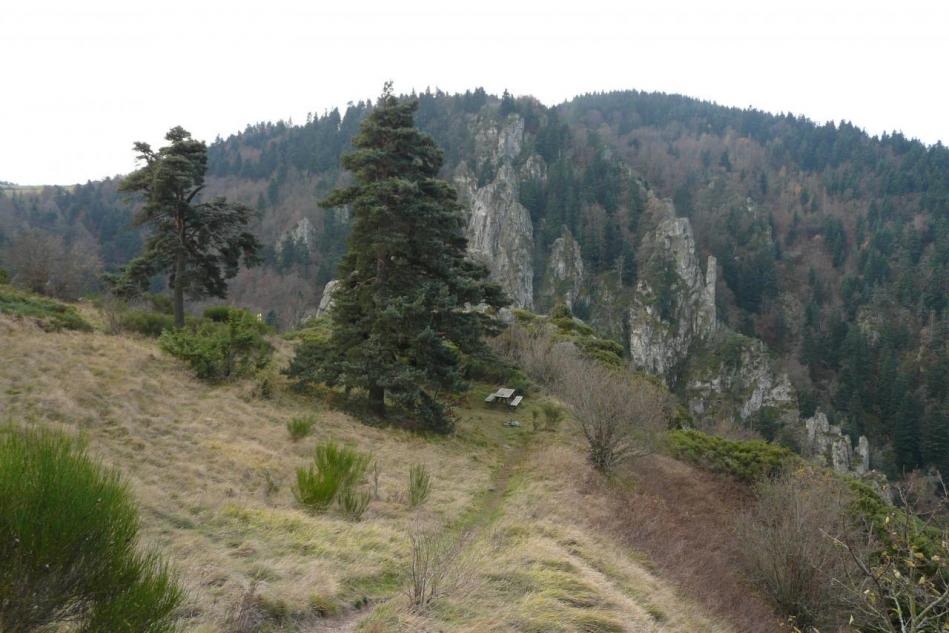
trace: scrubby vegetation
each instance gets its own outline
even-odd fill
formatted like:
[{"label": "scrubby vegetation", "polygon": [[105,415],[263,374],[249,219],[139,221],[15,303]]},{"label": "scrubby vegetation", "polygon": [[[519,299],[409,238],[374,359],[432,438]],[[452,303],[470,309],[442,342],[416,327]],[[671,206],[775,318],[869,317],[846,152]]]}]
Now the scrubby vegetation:
[{"label": "scrubby vegetation", "polygon": [[4,313],[34,321],[44,329],[56,331],[64,329],[84,331],[92,330],[90,324],[81,317],[75,307],[50,299],[42,297],[8,286],[0,285],[0,313]]},{"label": "scrubby vegetation", "polygon": [[147,310],[137,309],[130,309],[118,313],[118,327],[124,331],[131,332],[154,338],[158,338],[165,330],[174,330],[174,315]]},{"label": "scrubby vegetation", "polygon": [[231,310],[224,322],[204,319],[183,328],[163,331],[159,339],[160,346],[167,352],[188,362],[199,378],[213,382],[249,375],[265,366],[273,352],[272,346],[263,336],[267,328],[248,312],[241,310]]},{"label": "scrubby vegetation", "polygon": [[799,458],[788,449],[761,440],[733,441],[691,429],[671,431],[668,435],[668,441],[671,452],[676,456],[707,468],[733,476],[744,482],[753,483],[775,475]]},{"label": "scrubby vegetation", "polygon": [[298,502],[310,509],[321,512],[327,510],[334,501],[339,502],[340,506],[346,514],[361,516],[368,505],[369,495],[355,489],[362,483],[373,456],[331,442],[316,445],[314,452],[313,463],[307,467],[298,468],[293,493]]},{"label": "scrubby vegetation", "polygon": [[81,630],[123,633],[162,633],[174,630],[174,611],[184,598],[168,567],[156,553],[138,551],[139,518],[129,491],[116,472],[93,461],[79,444],[59,433],[41,430],[25,430],[7,425],[0,429],[0,629],[12,633],[27,633],[70,624],[80,626]]},{"label": "scrubby vegetation", "polygon": [[289,435],[294,441],[298,441],[306,437],[310,434],[315,423],[315,418],[308,416],[304,417],[297,417],[290,419],[287,423],[287,427]]},{"label": "scrubby vegetation", "polygon": [[430,473],[424,464],[413,464],[410,469],[409,474],[408,497],[410,506],[414,508],[424,504],[430,496],[432,486]]}]

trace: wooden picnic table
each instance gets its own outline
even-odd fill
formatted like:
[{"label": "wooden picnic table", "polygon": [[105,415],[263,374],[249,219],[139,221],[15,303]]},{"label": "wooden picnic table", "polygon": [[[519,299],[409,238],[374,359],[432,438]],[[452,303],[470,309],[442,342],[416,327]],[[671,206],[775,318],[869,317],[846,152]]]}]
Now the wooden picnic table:
[{"label": "wooden picnic table", "polygon": [[498,401],[504,402],[513,408],[517,407],[523,399],[523,396],[514,396],[516,389],[512,388],[503,388],[503,387],[490,394],[485,399],[485,403],[492,403]]}]

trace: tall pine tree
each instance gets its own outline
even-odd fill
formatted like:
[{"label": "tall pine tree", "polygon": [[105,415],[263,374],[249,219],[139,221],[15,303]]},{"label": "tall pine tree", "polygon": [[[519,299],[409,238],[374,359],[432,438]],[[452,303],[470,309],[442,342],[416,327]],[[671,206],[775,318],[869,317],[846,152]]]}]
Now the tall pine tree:
[{"label": "tall pine tree", "polygon": [[135,218],[136,225],[148,225],[150,232],[143,253],[129,262],[118,275],[111,276],[110,281],[118,294],[129,295],[147,287],[151,278],[158,273],[167,273],[174,298],[174,316],[176,328],[184,326],[184,297],[226,297],[228,279],[236,276],[240,263],[251,265],[258,263],[259,242],[246,228],[253,212],[245,205],[229,202],[222,197],[199,203],[207,168],[207,145],[179,126],[171,129],[165,137],[169,144],[155,152],[147,143],[139,142],[133,145],[144,165],[123,180],[119,191],[143,194],[144,203]]},{"label": "tall pine tree", "polygon": [[355,176],[353,185],[336,189],[321,204],[325,207],[350,206],[353,219],[348,251],[341,260],[331,314],[332,334],[327,342],[302,345],[288,372],[302,380],[367,390],[372,411],[383,417],[386,411],[386,394],[416,415],[421,426],[444,433],[452,428],[437,394],[465,388],[459,370],[459,355],[482,351],[481,335],[498,327],[495,322],[469,306],[484,304],[496,308],[507,304],[498,285],[486,281],[487,269],[466,259],[463,209],[452,186],[437,177],[444,157],[433,140],[414,126],[413,117],[419,102],[397,100],[388,83],[377,104],[353,140],[354,151],[344,156],[341,165]]}]

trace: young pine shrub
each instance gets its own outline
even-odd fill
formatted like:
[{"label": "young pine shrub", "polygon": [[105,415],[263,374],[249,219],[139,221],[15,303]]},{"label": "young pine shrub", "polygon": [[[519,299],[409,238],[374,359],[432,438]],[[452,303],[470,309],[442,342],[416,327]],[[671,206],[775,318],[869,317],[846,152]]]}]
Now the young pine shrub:
[{"label": "young pine shrub", "polygon": [[154,553],[141,553],[137,547],[138,515],[127,487],[118,474],[89,459],[82,447],[58,432],[0,428],[0,632],[23,633],[41,630],[57,630],[65,625],[84,631],[128,633],[163,633],[174,630],[173,613],[182,600],[182,593],[164,562]]},{"label": "young pine shrub", "polygon": [[294,496],[299,503],[315,511],[324,512],[342,492],[351,490],[362,481],[372,459],[371,455],[362,453],[347,447],[341,447],[331,441],[315,446],[314,461],[309,467],[297,469],[297,482],[293,489]]},{"label": "young pine shrub", "polygon": [[345,488],[338,493],[338,504],[341,511],[344,515],[354,521],[358,521],[368,508],[371,498],[370,492],[366,490],[351,488]]},{"label": "young pine shrub", "polygon": [[177,330],[164,330],[159,338],[159,343],[163,350],[188,362],[199,378],[213,382],[250,374],[264,367],[273,353],[273,348],[262,335],[266,328],[251,314],[242,310],[231,310],[227,321],[221,322],[204,319],[200,323]]},{"label": "young pine shrub", "polygon": [[287,422],[287,428],[292,440],[297,441],[309,435],[311,432],[315,422],[314,418],[310,417],[300,417],[292,419]]},{"label": "young pine shrub", "polygon": [[409,500],[411,508],[417,507],[425,503],[429,498],[431,491],[431,477],[424,464],[416,464],[410,467],[409,478]]},{"label": "young pine shrub", "polygon": [[553,403],[549,402],[544,402],[541,406],[545,421],[545,430],[552,432],[557,430],[565,412],[560,407]]}]

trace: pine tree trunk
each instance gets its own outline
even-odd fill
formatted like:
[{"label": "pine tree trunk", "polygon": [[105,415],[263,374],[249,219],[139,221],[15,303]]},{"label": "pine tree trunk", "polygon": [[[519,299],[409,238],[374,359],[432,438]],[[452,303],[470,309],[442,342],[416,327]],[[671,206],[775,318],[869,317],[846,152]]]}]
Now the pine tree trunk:
[{"label": "pine tree trunk", "polygon": [[184,327],[184,295],[183,297],[184,285],[183,281],[184,273],[184,254],[179,251],[176,255],[174,282],[174,320],[176,328],[180,328]]},{"label": "pine tree trunk", "polygon": [[380,417],[385,417],[385,403],[384,399],[385,389],[381,386],[373,384],[369,388],[369,402],[371,410]]}]

